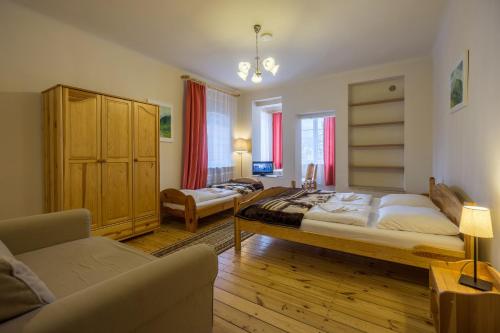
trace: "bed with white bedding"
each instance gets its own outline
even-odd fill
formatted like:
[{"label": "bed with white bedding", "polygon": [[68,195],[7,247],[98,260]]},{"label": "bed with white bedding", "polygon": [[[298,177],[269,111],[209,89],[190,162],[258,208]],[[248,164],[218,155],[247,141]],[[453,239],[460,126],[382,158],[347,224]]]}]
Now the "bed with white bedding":
[{"label": "bed with white bedding", "polygon": [[185,219],[186,229],[191,232],[196,232],[199,219],[234,207],[234,199],[237,198],[244,200],[249,198],[262,190],[263,186],[261,182],[250,178],[238,178],[227,183],[221,184],[211,187],[193,190],[189,189],[175,189],[171,188],[163,190],[160,194],[162,217],[166,215],[172,215]]},{"label": "bed with white bedding", "polygon": [[394,246],[405,249],[412,249],[419,246],[423,246],[438,247],[453,251],[464,251],[464,242],[460,237],[447,235],[441,235],[417,232],[383,229],[377,227],[378,214],[379,198],[374,198],[370,206],[367,206],[369,212],[366,225],[364,226],[355,225],[352,223],[339,223],[324,221],[328,218],[319,218],[315,219],[307,213],[301,224],[300,230],[307,232],[330,236],[335,236],[353,240],[388,246]]},{"label": "bed with white bedding", "polygon": [[[231,190],[218,189],[206,188],[195,190],[184,189],[178,190],[186,196],[191,196],[194,200],[198,208],[205,207],[224,202],[228,201],[232,201],[234,198],[243,196],[241,194],[235,191]],[[165,207],[184,211],[186,207],[184,205],[168,202],[164,202],[163,205]]]},{"label": "bed with white bedding", "polygon": [[[402,199],[412,199],[407,202],[397,202],[402,198],[388,196],[381,201],[384,208],[380,208],[381,200],[363,194],[339,193],[324,203],[314,206],[305,214],[299,228],[293,228],[268,224],[261,221],[253,221],[235,215],[235,230],[236,250],[240,248],[240,231],[246,231],[365,256],[426,268],[432,260],[458,261],[470,257],[470,239],[465,235],[459,234],[458,227],[462,204],[456,195],[444,184],[436,184],[431,177],[429,199],[418,195],[414,198],[403,196]],[[281,193],[284,189],[275,188],[266,190],[248,201],[239,203],[235,210],[240,210],[263,198]],[[412,207],[411,203],[422,206],[418,200],[430,202],[426,207]],[[381,211],[385,212],[382,217],[378,215]]]}]

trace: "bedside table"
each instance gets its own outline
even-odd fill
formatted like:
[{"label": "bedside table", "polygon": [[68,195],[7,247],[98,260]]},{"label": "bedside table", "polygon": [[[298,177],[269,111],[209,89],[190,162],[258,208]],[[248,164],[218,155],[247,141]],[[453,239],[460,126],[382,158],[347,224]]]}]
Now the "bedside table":
[{"label": "bedside table", "polygon": [[437,333],[475,333],[496,333],[500,332],[500,274],[493,268],[482,262],[478,262],[478,278],[491,282],[493,286],[492,291],[484,292],[462,285],[458,283],[462,268],[466,265],[463,273],[473,276],[473,261],[467,261],[451,262],[436,261],[431,263],[429,273],[429,280],[431,304],[431,312]]}]

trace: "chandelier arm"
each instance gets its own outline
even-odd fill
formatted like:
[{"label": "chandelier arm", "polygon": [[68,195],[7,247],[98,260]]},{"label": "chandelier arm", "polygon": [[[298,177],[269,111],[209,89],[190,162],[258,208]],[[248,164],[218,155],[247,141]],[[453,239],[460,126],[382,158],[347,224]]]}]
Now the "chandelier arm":
[{"label": "chandelier arm", "polygon": [[258,76],[260,72],[259,67],[259,61],[260,63],[258,48],[258,31],[259,30],[255,29],[256,35],[256,72]]}]

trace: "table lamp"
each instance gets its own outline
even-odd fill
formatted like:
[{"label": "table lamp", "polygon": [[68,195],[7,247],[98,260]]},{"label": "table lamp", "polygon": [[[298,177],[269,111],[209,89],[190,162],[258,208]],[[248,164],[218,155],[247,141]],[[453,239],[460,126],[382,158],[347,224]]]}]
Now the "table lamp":
[{"label": "table lamp", "polygon": [[234,141],[234,151],[240,155],[240,177],[242,177],[242,156],[244,152],[248,152],[248,140],[240,138]]},{"label": "table lamp", "polygon": [[474,275],[473,277],[463,274],[460,276],[459,283],[483,291],[489,291],[492,287],[491,283],[477,278],[477,264],[478,248],[477,239],[478,237],[485,238],[492,238],[493,234],[490,211],[488,208],[476,206],[463,206],[459,229],[461,233],[472,236],[474,241]]}]

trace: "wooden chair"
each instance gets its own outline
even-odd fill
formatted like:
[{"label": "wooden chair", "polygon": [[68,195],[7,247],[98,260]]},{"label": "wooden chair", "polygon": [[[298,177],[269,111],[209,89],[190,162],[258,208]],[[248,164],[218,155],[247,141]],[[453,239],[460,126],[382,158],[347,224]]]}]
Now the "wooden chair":
[{"label": "wooden chair", "polygon": [[317,176],[317,165],[313,163],[309,163],[306,170],[306,175],[304,179],[303,178],[302,188],[308,190],[313,189],[317,189],[317,180],[316,182]]}]

